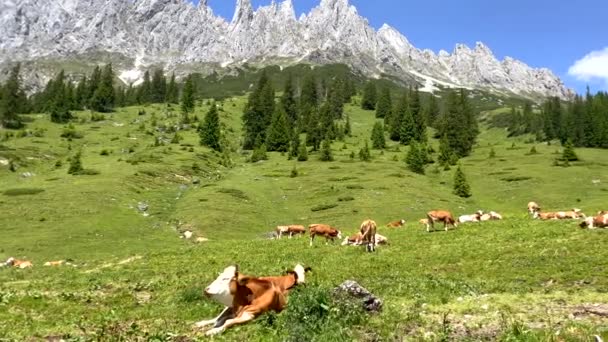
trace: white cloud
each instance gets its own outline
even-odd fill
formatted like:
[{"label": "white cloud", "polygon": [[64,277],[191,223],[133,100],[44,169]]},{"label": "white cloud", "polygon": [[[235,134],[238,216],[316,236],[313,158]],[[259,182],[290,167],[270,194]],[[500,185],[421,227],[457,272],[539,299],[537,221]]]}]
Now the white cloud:
[{"label": "white cloud", "polygon": [[597,51],[593,51],[574,63],[569,69],[568,74],[579,80],[587,82],[594,80],[604,80],[608,85],[608,46],[602,50]]}]

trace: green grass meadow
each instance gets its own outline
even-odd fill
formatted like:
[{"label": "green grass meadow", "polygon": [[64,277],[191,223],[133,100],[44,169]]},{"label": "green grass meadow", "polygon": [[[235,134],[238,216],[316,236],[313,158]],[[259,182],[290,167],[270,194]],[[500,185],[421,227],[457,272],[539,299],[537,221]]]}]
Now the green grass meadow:
[{"label": "green grass meadow", "polygon": [[[473,155],[460,161],[474,196],[465,200],[452,195],[452,171],[429,165],[424,176],[408,172],[403,161],[408,148],[391,142],[385,151],[373,150],[371,163],[349,158],[369,139],[375,115],[350,104],[345,109],[352,122],[353,136],[332,145],[335,162],[319,162],[317,153],[310,153],[308,162],[287,161],[287,156],[270,152],[268,161],[247,164],[248,155],[238,150],[245,97],[224,99],[220,116],[228,139],[232,142],[232,167],[221,166],[222,155],[200,146],[195,129],[178,132],[184,140],[172,145],[170,129],[179,121],[179,107],[159,106],[120,108],[103,121],[93,122],[89,112],[79,112],[73,128],[84,137],[70,141],[60,137],[66,126],[50,123],[47,116],[30,114],[27,129],[32,134],[0,142],[0,160],[13,160],[18,169],[12,173],[7,165],[0,165],[0,260],[14,257],[33,261],[34,268],[23,270],[0,268],[0,341],[43,341],[61,338],[72,341],[185,341],[210,340],[191,326],[196,321],[215,317],[223,308],[202,296],[202,290],[229,264],[238,264],[243,272],[258,275],[278,274],[299,262],[312,267],[307,286],[292,293],[288,310],[280,315],[268,314],[247,325],[234,328],[213,340],[240,341],[461,341],[591,341],[594,334],[608,338],[608,317],[588,312],[587,307],[600,304],[608,307],[608,230],[581,230],[575,221],[539,222],[528,217],[526,204],[536,200],[546,211],[580,208],[589,215],[608,208],[608,154],[605,150],[577,149],[581,161],[569,167],[552,166],[561,146],[530,143],[530,137],[507,139],[504,130],[483,128]],[[319,238],[311,248],[307,238],[269,240],[264,236],[278,225],[328,223],[351,235],[368,217],[377,221],[390,244],[369,255],[361,248],[327,244]],[[384,301],[384,311],[370,316],[329,304],[328,314],[304,312],[307,305],[313,308],[333,288],[348,279],[354,279]],[[417,221],[431,209],[449,209],[457,215],[494,210],[505,216],[503,221],[461,225],[455,230],[428,233]],[[68,176],[69,157],[81,149],[83,167],[99,174]],[[78,267],[44,268],[43,262],[71,258]],[[185,228],[210,241],[201,243],[179,238]],[[406,219],[405,228],[387,229],[386,222]],[[209,107],[205,100],[195,110],[201,119]],[[137,208],[139,201],[149,205],[147,218]],[[323,324],[314,326],[314,313],[324,317]],[[289,177],[295,165],[299,177]],[[155,147],[158,136],[167,141]],[[157,126],[167,127],[167,133],[158,132]],[[539,154],[528,154],[533,145]],[[497,156],[488,158],[492,148]],[[330,209],[312,211],[320,206]]]}]

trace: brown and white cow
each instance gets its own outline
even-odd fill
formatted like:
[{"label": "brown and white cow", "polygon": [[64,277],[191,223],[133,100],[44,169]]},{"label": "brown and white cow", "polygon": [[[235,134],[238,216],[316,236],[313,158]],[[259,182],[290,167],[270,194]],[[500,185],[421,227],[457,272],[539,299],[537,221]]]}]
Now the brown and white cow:
[{"label": "brown and white cow", "polygon": [[12,257],[11,257],[5,262],[5,266],[13,267],[21,269],[29,268],[33,267],[33,266],[32,262],[24,260],[19,260]]},{"label": "brown and white cow", "polygon": [[[347,237],[345,237],[342,243],[343,246],[349,245],[353,246],[357,246],[362,245],[362,234],[358,231],[357,233],[351,236]],[[388,245],[388,240],[385,236],[378,234],[375,235],[376,246],[383,245]]]},{"label": "brown and white cow", "polygon": [[310,240],[310,246],[312,246],[315,236],[322,236],[326,238],[326,245],[330,239],[333,242],[335,238],[341,239],[342,235],[340,231],[328,225],[324,224],[313,224],[309,226]]},{"label": "brown and white cow", "polygon": [[[225,306],[224,310],[216,317],[212,319],[202,321],[195,323],[195,328],[203,328],[209,326],[216,328],[223,326],[228,320],[236,316],[236,310],[234,310],[234,304],[235,296],[231,289],[231,282],[238,271],[238,266],[229,266],[204,290],[204,294],[208,297]],[[305,274],[312,269],[298,264],[293,271],[288,271],[286,275],[271,277],[262,277],[258,279],[272,283],[278,291],[285,295],[287,295],[291,289],[300,284],[305,284]],[[247,303],[251,303],[254,298],[250,298]],[[240,304],[244,304],[241,300]]]},{"label": "brown and white cow", "polygon": [[600,228],[608,228],[608,213],[604,213],[606,214],[595,216],[597,217],[588,217],[582,222],[578,225],[582,228],[587,228],[591,229]]},{"label": "brown and white cow", "polygon": [[369,252],[374,252],[376,244],[375,236],[376,238],[377,225],[375,221],[371,220],[366,220],[362,222],[360,227],[361,239],[362,243],[366,245],[366,250]]},{"label": "brown and white cow", "polygon": [[406,222],[404,219],[401,219],[401,220],[388,223],[386,226],[386,227],[391,228],[399,228],[404,226]]},{"label": "brown and white cow", "polygon": [[276,231],[277,235],[277,239],[281,239],[282,235],[285,234],[289,236],[289,238],[292,238],[292,236],[297,235],[303,235],[307,232],[306,231],[305,227],[301,225],[290,225],[286,226],[277,226]]},{"label": "brown and white cow", "polygon": [[528,203],[528,211],[530,214],[531,215],[535,215],[535,213],[540,211],[541,209],[541,208],[537,203],[532,201]]},{"label": "brown and white cow", "polygon": [[431,232],[430,231],[431,226],[434,231],[434,222],[444,222],[444,228],[447,233],[448,229],[448,225],[452,225],[455,229],[458,225],[455,220],[451,212],[443,210],[434,210],[436,211],[431,211],[427,213],[427,219],[428,221],[426,226],[427,232]]},{"label": "brown and white cow", "polygon": [[585,218],[585,216],[580,209],[574,209],[570,211],[549,212],[545,212],[537,211],[534,214],[534,218],[545,220],[561,220],[576,219]]},{"label": "brown and white cow", "polygon": [[504,218],[499,213],[492,211],[488,212],[490,213],[486,213],[482,215],[481,214],[480,220],[483,221],[497,220],[501,220]]},{"label": "brown and white cow", "polygon": [[478,211],[474,214],[470,215],[463,215],[458,218],[458,223],[478,222],[480,222],[482,217],[483,213],[482,211]]}]

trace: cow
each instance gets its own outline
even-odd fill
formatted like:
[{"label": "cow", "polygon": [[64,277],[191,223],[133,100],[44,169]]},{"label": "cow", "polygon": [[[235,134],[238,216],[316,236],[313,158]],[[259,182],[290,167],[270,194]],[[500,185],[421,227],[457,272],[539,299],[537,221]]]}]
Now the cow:
[{"label": "cow", "polygon": [[[362,235],[359,231],[357,233],[349,237],[345,237],[343,243],[342,241],[342,246],[349,245],[357,246],[362,244]],[[388,239],[384,236],[376,233],[375,238],[376,242],[376,246],[383,245],[388,245]]]},{"label": "cow", "polygon": [[281,239],[281,238],[283,234],[288,234],[290,239],[294,235],[303,235],[307,232],[306,231],[305,227],[300,225],[290,225],[286,226],[277,226],[276,230],[277,234],[277,239]]},{"label": "cow", "polygon": [[73,262],[75,260],[69,259],[65,259],[67,260],[49,261],[44,264],[44,266],[51,267],[55,267],[64,265],[76,267],[75,263],[74,265]]},{"label": "cow", "polygon": [[[299,264],[292,271],[288,271],[286,275],[274,277],[262,277],[260,278],[248,277],[238,273],[238,266],[230,266],[225,269],[212,284],[207,287],[204,292],[205,295],[226,306],[220,315],[213,319],[197,322],[194,327],[201,328],[208,326],[214,326],[206,334],[211,335],[223,332],[227,328],[235,324],[244,323],[256,317],[255,312],[261,313],[271,310],[281,311],[283,307],[273,307],[273,305],[267,305],[269,301],[260,298],[270,295],[266,292],[272,289],[272,299],[282,299],[284,308],[285,297],[294,286],[305,283],[305,273],[311,270]],[[261,291],[259,287],[253,287],[248,286],[250,279],[256,279],[265,291]],[[242,310],[248,306],[253,306],[261,311],[251,310]],[[253,314],[253,317],[249,318],[249,314]],[[234,284],[235,279],[238,283]]]},{"label": "cow", "polygon": [[582,228],[596,229],[594,228],[608,228],[608,213],[607,213],[603,215],[599,215],[595,217],[588,217],[584,219],[585,220],[578,225]]},{"label": "cow", "polygon": [[366,244],[366,250],[369,252],[374,252],[376,244],[375,238],[377,229],[377,225],[375,221],[371,220],[366,220],[362,222],[360,227],[361,239],[363,244]]},{"label": "cow", "polygon": [[388,223],[386,226],[386,227],[391,228],[399,228],[404,226],[406,222],[404,219],[401,219],[401,220]]},{"label": "cow", "polygon": [[309,226],[310,240],[310,246],[312,246],[314,238],[318,235],[326,237],[326,245],[330,239],[333,242],[335,238],[342,239],[342,235],[340,231],[328,225],[324,224],[313,224]]},{"label": "cow", "polygon": [[497,220],[501,220],[504,218],[500,214],[493,211],[488,212],[490,213],[486,213],[482,215],[481,214],[480,220],[483,221]]},{"label": "cow", "polygon": [[530,215],[534,215],[535,213],[540,211],[541,209],[541,208],[537,203],[532,201],[528,203],[528,213],[529,211]]},{"label": "cow", "polygon": [[580,209],[574,209],[570,211],[550,212],[546,212],[536,211],[534,214],[534,218],[544,220],[557,220],[576,219],[585,218],[585,216]]},{"label": "cow", "polygon": [[444,222],[444,228],[447,233],[449,224],[455,228],[457,228],[458,225],[454,219],[452,213],[448,211],[442,210],[437,210],[435,211],[431,211],[427,213],[427,219],[428,221],[426,225],[427,232],[431,232],[430,231],[431,226],[434,231],[434,222]]},{"label": "cow", "polygon": [[21,269],[29,268],[33,267],[33,266],[32,262],[23,260],[19,260],[12,257],[11,257],[5,262],[5,266],[13,267]]},{"label": "cow", "polygon": [[474,214],[470,215],[463,215],[458,218],[458,222],[460,223],[475,222],[480,222],[482,217],[483,213],[482,211],[478,211]]},{"label": "cow", "polygon": [[422,218],[424,219],[421,219],[418,221],[421,225],[426,226],[429,224],[429,220],[426,218]]}]

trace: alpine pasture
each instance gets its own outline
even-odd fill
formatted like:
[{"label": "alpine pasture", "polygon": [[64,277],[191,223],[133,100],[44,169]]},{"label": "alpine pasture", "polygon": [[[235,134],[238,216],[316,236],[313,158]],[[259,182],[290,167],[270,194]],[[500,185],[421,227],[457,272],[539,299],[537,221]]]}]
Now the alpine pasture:
[{"label": "alpine pasture", "polygon": [[[351,103],[344,108],[352,123],[353,135],[332,144],[334,162],[320,162],[317,153],[310,153],[308,162],[287,161],[287,154],[269,153],[269,160],[251,164],[238,148],[245,97],[234,97],[220,102],[220,117],[225,134],[234,145],[228,157],[200,146],[195,129],[178,132],[182,140],[171,142],[174,133],[165,133],[166,141],[155,142],[156,126],[170,126],[178,121],[179,107],[162,105],[120,108],[100,121],[91,121],[91,112],[77,112],[72,127],[51,123],[46,115],[30,114],[25,131],[0,142],[0,158],[14,161],[17,170],[11,172],[8,165],[0,165],[0,260],[16,257],[32,261],[35,267],[24,270],[0,268],[0,341],[60,339],[79,341],[173,341],[208,340],[192,323],[216,316],[223,307],[202,296],[202,291],[227,265],[236,264],[247,274],[274,275],[301,263],[314,269],[307,277],[307,285],[292,292],[286,312],[266,315],[250,324],[236,327],[213,340],[240,341],[344,341],[463,340],[590,341],[595,334],[608,339],[608,312],[600,310],[608,303],[608,235],[606,230],[582,230],[576,221],[537,221],[528,216],[526,204],[534,200],[547,210],[581,209],[588,215],[608,208],[608,153],[598,149],[576,149],[581,160],[568,167],[552,166],[563,147],[529,142],[531,137],[508,138],[504,130],[483,127],[472,155],[460,161],[474,196],[465,200],[452,194],[453,171],[433,165],[426,166],[426,176],[408,172],[404,159],[408,148],[389,141],[386,150],[372,150],[371,162],[360,161],[357,155],[375,124],[374,113]],[[311,248],[306,237],[270,241],[268,235],[277,225],[327,223],[342,230],[344,237],[356,232],[364,219],[374,219],[391,244],[368,254],[361,248],[327,244],[319,238]],[[382,313],[368,316],[358,310],[335,305],[329,298],[331,289],[348,279],[356,280],[385,302]],[[505,220],[460,225],[454,230],[429,233],[417,221],[433,209],[449,209],[457,216],[481,210],[501,212]],[[69,157],[82,150],[83,175],[68,175]],[[78,266],[44,267],[44,262],[69,258]],[[195,113],[202,118],[211,103],[199,101]],[[384,224],[405,218],[403,228],[389,229]],[[67,128],[81,134],[81,138],[60,138]],[[187,230],[195,233],[192,239],[179,238]],[[141,201],[149,207],[145,212],[137,208]],[[208,238],[208,242],[194,243],[197,237]],[[437,140],[431,139],[431,145],[438,151]],[[537,154],[528,153],[534,145]]]}]

